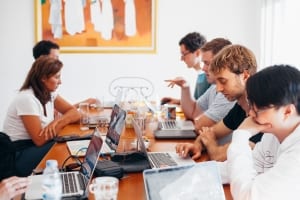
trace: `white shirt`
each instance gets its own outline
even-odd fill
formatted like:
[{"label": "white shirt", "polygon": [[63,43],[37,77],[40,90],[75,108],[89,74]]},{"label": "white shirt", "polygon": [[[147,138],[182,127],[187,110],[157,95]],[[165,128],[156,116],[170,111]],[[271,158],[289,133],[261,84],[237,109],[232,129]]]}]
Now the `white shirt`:
[{"label": "white shirt", "polygon": [[9,135],[12,141],[28,139],[32,139],[31,138],[26,129],[21,118],[22,115],[32,115],[39,116],[43,127],[44,127],[54,120],[54,101],[57,95],[58,94],[52,93],[52,100],[47,103],[46,106],[47,116],[44,115],[43,107],[39,100],[35,97],[32,89],[25,90],[20,91],[10,105],[8,109],[6,117],[4,123],[3,129],[6,134]]},{"label": "white shirt", "polygon": [[258,143],[252,152],[248,144],[251,135],[248,131],[242,130],[238,130],[234,131],[231,145],[229,147],[227,153],[227,162],[220,164],[223,184],[228,181],[230,182],[232,195],[235,200],[265,200],[287,199],[291,200],[300,198],[300,126],[299,126],[280,144],[275,136],[271,134],[264,134],[260,143]]}]

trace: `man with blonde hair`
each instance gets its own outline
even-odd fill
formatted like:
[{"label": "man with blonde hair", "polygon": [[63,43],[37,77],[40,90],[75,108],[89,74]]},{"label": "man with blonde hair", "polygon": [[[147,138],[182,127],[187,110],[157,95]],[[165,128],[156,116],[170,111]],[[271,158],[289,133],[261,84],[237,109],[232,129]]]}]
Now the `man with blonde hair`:
[{"label": "man with blonde hair", "polygon": [[[198,159],[201,155],[202,150],[206,149],[211,159],[221,161],[226,160],[226,151],[231,140],[231,135],[233,130],[237,129],[237,128],[247,115],[249,111],[249,107],[245,87],[248,78],[256,72],[257,68],[257,63],[254,55],[251,50],[241,45],[229,45],[221,50],[214,58],[210,65],[210,71],[215,78],[217,91],[222,93],[229,101],[237,101],[233,108],[232,108],[224,119],[211,127],[204,127],[199,132],[200,135],[196,138],[194,144],[186,143],[181,143],[176,145],[176,152],[184,157],[191,153],[193,159]],[[255,143],[261,139],[261,133],[249,139]]]}]

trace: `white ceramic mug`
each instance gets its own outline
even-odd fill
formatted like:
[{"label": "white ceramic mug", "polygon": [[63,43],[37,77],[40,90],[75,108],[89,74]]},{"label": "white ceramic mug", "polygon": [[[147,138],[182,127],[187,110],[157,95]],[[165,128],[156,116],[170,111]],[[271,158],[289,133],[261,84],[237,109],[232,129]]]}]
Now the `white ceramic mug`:
[{"label": "white ceramic mug", "polygon": [[103,176],[105,177],[96,177],[89,186],[89,189],[90,193],[94,194],[95,200],[117,200],[117,196],[118,192],[119,181],[117,178],[113,177]]}]

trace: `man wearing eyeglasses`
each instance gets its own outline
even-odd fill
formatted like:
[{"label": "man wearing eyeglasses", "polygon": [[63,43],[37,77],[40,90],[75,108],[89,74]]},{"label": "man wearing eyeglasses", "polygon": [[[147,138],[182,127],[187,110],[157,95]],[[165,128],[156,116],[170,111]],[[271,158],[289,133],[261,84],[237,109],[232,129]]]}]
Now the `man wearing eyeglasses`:
[{"label": "man wearing eyeglasses", "polygon": [[[181,54],[181,60],[185,62],[188,68],[192,68],[198,73],[194,93],[194,98],[197,99],[208,89],[210,85],[207,80],[206,76],[201,67],[201,47],[206,43],[206,39],[204,36],[197,32],[191,32],[186,35],[179,41],[179,45]],[[180,100],[178,99],[173,98],[169,97],[164,97],[161,101],[162,104],[168,103],[171,104],[180,104]]]},{"label": "man wearing eyeglasses", "polygon": [[[209,69],[215,78],[217,91],[222,93],[229,101],[238,101],[229,112],[220,122],[210,127],[204,127],[199,131],[199,135],[193,144],[185,143],[176,144],[176,152],[180,155],[184,157],[191,154],[193,159],[198,159],[201,155],[202,150],[206,149],[211,160],[224,161],[227,157],[226,152],[231,140],[232,131],[236,129],[246,117],[250,108],[247,100],[247,96],[245,87],[247,79],[256,72],[257,68],[256,60],[254,54],[247,48],[241,45],[229,45],[222,49],[214,58],[210,65]],[[250,138],[249,142],[255,143],[261,139],[262,133],[260,133]]]},{"label": "man wearing eyeglasses", "polygon": [[191,96],[190,89],[186,81],[180,78],[179,79],[169,80],[170,84],[171,87],[177,85],[181,87],[181,104],[182,110],[186,118],[194,120],[196,130],[201,130],[202,127],[211,126],[222,120],[233,106],[236,101],[229,101],[225,98],[223,94],[217,91],[215,83],[215,79],[213,75],[209,73],[209,66],[212,61],[214,56],[223,48],[231,44],[231,42],[224,38],[216,38],[204,44],[201,48],[202,59],[203,65],[202,70],[203,70],[208,81],[211,85],[204,94],[200,96],[196,101]]}]

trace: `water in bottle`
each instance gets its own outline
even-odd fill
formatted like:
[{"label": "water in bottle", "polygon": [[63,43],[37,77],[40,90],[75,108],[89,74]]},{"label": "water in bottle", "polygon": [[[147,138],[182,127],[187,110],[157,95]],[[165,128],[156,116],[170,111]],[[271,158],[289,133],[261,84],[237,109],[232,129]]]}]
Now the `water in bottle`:
[{"label": "water in bottle", "polygon": [[44,176],[43,183],[44,194],[43,195],[43,200],[59,200],[61,199],[62,189],[62,183],[58,168],[58,165],[56,160],[47,160],[46,163],[46,168],[44,169],[43,176]]}]

